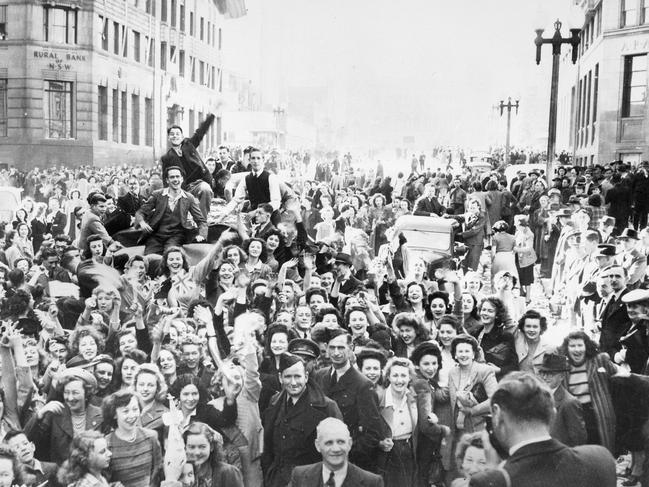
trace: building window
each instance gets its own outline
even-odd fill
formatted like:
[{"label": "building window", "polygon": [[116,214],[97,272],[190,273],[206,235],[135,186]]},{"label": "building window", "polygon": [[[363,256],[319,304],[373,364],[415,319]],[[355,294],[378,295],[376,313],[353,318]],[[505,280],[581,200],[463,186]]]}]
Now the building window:
[{"label": "building window", "polygon": [[170,17],[171,19],[170,24],[171,22],[171,27],[176,27],[177,19],[177,0],[171,0],[171,8]]},{"label": "building window", "polygon": [[204,17],[201,17],[200,20],[200,33],[199,37],[201,41],[204,40]]},{"label": "building window", "polygon": [[592,75],[592,71],[589,71],[587,77],[587,83],[586,106],[586,111],[585,124],[587,127],[590,123],[590,119],[591,97]]},{"label": "building window", "polygon": [[145,98],[145,146],[153,146],[154,121],[153,116],[153,107],[152,98]]},{"label": "building window", "polygon": [[98,134],[99,140],[108,140],[108,91],[107,87],[103,86],[98,86]]},{"label": "building window", "polygon": [[101,34],[101,46],[104,51],[108,51],[109,47],[109,43],[108,20],[101,16],[100,15],[101,29],[102,29]]},{"label": "building window", "polygon": [[134,59],[137,63],[141,61],[141,54],[140,50],[141,46],[141,37],[139,32],[133,31],[133,51]]},{"label": "building window", "polygon": [[207,24],[207,43],[210,44],[211,40],[211,23],[208,19]]},{"label": "building window", "polygon": [[166,22],[167,20],[167,9],[168,5],[167,4],[168,0],[161,0],[161,21]]},{"label": "building window", "polygon": [[195,57],[190,56],[189,58],[190,70],[190,81],[195,83],[196,79],[195,61]]},{"label": "building window", "polygon": [[215,87],[215,77],[216,71],[214,66],[212,66],[211,69],[211,88],[214,89]]},{"label": "building window", "polygon": [[190,30],[190,34],[191,36],[195,36],[195,29],[194,16],[194,12],[190,12],[190,27],[189,25]]},{"label": "building window", "polygon": [[221,50],[222,48],[222,31],[220,27],[218,30],[218,49]]},{"label": "building window", "polygon": [[151,39],[147,36],[145,36],[145,52],[146,62],[149,67],[154,67],[155,53],[155,39]]},{"label": "building window", "polygon": [[185,32],[185,5],[181,3],[180,8],[179,25],[179,29],[181,32]]},{"label": "building window", "polygon": [[131,109],[132,123],[132,138],[131,142],[135,145],[139,145],[140,113],[140,108],[139,95],[132,94],[132,105]]},{"label": "building window", "polygon": [[45,132],[46,138],[57,139],[69,139],[73,138],[73,113],[72,82],[56,81],[45,80],[43,108]]},{"label": "building window", "polygon": [[121,110],[120,114],[121,122],[121,143],[127,143],[127,137],[128,133],[127,131],[128,127],[127,122],[127,91],[123,91],[121,94]]},{"label": "building window", "polygon": [[77,10],[61,7],[54,7],[48,6],[44,8],[44,40],[50,42],[66,44],[76,44],[77,40]]},{"label": "building window", "polygon": [[195,127],[195,113],[193,109],[190,109],[189,112],[189,133],[192,134],[194,133]]},{"label": "building window", "polygon": [[647,80],[647,54],[642,55],[626,56],[624,60],[624,70],[622,100],[621,116],[626,117],[643,116],[645,109],[646,90]]},{"label": "building window", "polygon": [[185,77],[185,52],[184,50],[180,50],[178,54],[178,72],[180,77]]},{"label": "building window", "polygon": [[112,92],[112,140],[115,142],[119,142],[119,92],[117,89],[113,89]]},{"label": "building window", "polygon": [[8,122],[7,103],[7,79],[0,79],[0,137],[6,137],[7,135]]},{"label": "building window", "polygon": [[645,24],[649,23],[649,0],[640,0],[640,24]]},{"label": "building window", "polygon": [[621,8],[620,23],[620,27],[624,27],[633,26],[638,24],[638,0],[621,0]]},{"label": "building window", "polygon": [[205,83],[205,78],[204,74],[205,70],[205,64],[203,61],[199,61],[199,83],[200,85],[204,85]]},{"label": "building window", "polygon": [[596,64],[595,69],[593,83],[593,102],[592,119],[594,125],[597,120],[598,95],[599,69],[599,64]]},{"label": "building window", "polygon": [[123,44],[121,47],[121,53],[124,58],[128,57],[128,30],[126,26],[122,26],[121,33],[121,39]]},{"label": "building window", "polygon": [[154,16],[156,15],[156,0],[146,0],[145,6],[145,10],[147,14]]},{"label": "building window", "polygon": [[114,44],[113,49],[114,54],[119,55],[120,49],[120,27],[118,23],[117,22],[113,22],[113,37],[114,35],[113,44]]},{"label": "building window", "polygon": [[160,50],[160,69],[165,70],[167,69],[167,43],[163,41],[160,44],[161,49]]},{"label": "building window", "polygon": [[0,40],[5,40],[8,38],[7,35],[7,6],[5,5],[1,5],[0,8]]}]

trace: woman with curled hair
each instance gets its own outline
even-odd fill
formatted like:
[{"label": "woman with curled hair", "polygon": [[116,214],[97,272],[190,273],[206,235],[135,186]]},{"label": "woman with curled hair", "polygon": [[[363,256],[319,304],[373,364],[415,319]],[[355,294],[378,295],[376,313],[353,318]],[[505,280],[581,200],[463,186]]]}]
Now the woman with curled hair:
[{"label": "woman with curled hair", "polygon": [[69,349],[73,357],[79,355],[85,360],[90,361],[103,352],[105,347],[105,342],[104,338],[94,327],[88,326],[82,326],[76,328],[70,336],[69,341]]},{"label": "woman with curled hair", "polygon": [[140,365],[134,379],[134,386],[135,390],[140,396],[142,400],[142,408],[140,421],[143,428],[155,430],[158,434],[161,444],[164,437],[164,425],[162,419],[162,415],[170,410],[164,404],[168,390],[165,380],[157,366],[153,364],[145,363]]},{"label": "woman with curled hair", "polygon": [[127,390],[122,390],[114,393],[104,399],[102,406],[104,429],[108,432],[106,439],[112,455],[109,468],[110,474],[109,480],[121,482],[126,487],[147,487],[159,484],[162,467],[162,452],[157,435],[154,431],[140,427],[142,402],[138,394]]},{"label": "woman with curled hair", "polygon": [[455,459],[458,470],[463,477],[455,479],[452,483],[450,487],[469,487],[470,481],[472,476],[486,469],[487,465],[482,437],[482,433],[476,433],[466,434],[461,437],[456,449]]},{"label": "woman with curled hair", "polygon": [[398,339],[394,343],[393,348],[395,355],[407,358],[418,344],[428,340],[428,334],[420,318],[413,313],[401,312],[396,315],[393,320],[392,326],[398,335]]},{"label": "woman with curled hair", "polygon": [[246,260],[241,263],[242,270],[247,273],[251,281],[255,281],[257,279],[267,279],[272,271],[270,267],[265,264],[266,258],[266,244],[261,238],[250,238],[243,243],[243,251],[247,256]]},{"label": "woman with curled hair", "polygon": [[475,361],[479,355],[479,346],[477,340],[469,335],[464,334],[454,337],[451,347],[453,359],[457,363],[449,373],[449,398],[451,409],[451,428],[454,433],[455,444],[463,434],[482,430],[485,426],[485,417],[490,413],[490,398],[497,389],[497,382],[493,367]]},{"label": "woman with curled hair", "polygon": [[207,403],[209,399],[207,390],[203,386],[198,378],[190,374],[181,374],[176,380],[169,389],[169,393],[174,397],[178,404],[178,409],[183,413],[183,424],[187,424],[193,421],[197,421],[205,423],[212,428],[219,431],[224,428],[234,425],[237,419],[236,394],[228,388],[225,392],[226,399],[223,403],[223,410],[218,410]]},{"label": "woman with curled hair", "polygon": [[78,319],[77,326],[93,326],[98,329],[103,330],[107,330],[110,325],[115,329],[119,328],[121,323],[120,319],[121,297],[119,292],[114,286],[100,284],[93,289],[91,297],[85,300],[85,307]]},{"label": "woman with curled hair", "polygon": [[126,389],[133,390],[135,376],[140,366],[148,361],[145,353],[138,349],[126,351],[115,363],[115,383],[118,389]]},{"label": "woman with curled hair", "polygon": [[537,368],[543,363],[543,359],[546,353],[550,352],[552,348],[550,344],[544,339],[543,335],[547,329],[547,319],[542,314],[535,310],[528,310],[519,320],[517,329],[514,334],[516,352],[518,357],[519,365],[519,370],[529,372],[535,375],[537,374]]},{"label": "woman with curled hair", "polygon": [[570,364],[570,370],[564,383],[570,393],[580,402],[586,426],[588,444],[597,444],[607,447],[613,454],[615,447],[616,417],[609,386],[610,378],[617,373],[617,368],[606,353],[599,353],[596,343],[583,331],[579,330],[568,333],[558,352],[568,357]]},{"label": "woman with curled hair", "polygon": [[185,450],[188,461],[194,464],[197,487],[218,487],[222,486],[233,487],[244,487],[242,475],[238,468],[223,461],[223,436],[203,422],[194,421],[183,431],[183,438],[185,442]]},{"label": "woman with curled hair", "polygon": [[30,238],[30,226],[26,223],[19,223],[14,230],[9,231],[5,236],[6,247],[5,255],[10,268],[14,268],[15,262],[20,258],[34,259],[34,254],[32,242]]},{"label": "woman with curled hair", "polygon": [[496,297],[491,296],[483,298],[479,306],[479,314],[481,327],[473,333],[473,337],[477,339],[478,345],[483,349],[485,362],[495,370],[496,376],[499,379],[511,371],[518,369],[518,358],[516,353],[513,335],[504,328],[509,316],[506,307],[502,300]]},{"label": "woman with curled hair", "polygon": [[83,432],[74,439],[70,455],[60,468],[57,475],[58,481],[63,485],[78,487],[107,487],[109,483],[102,473],[109,467],[112,454],[108,447],[106,439],[100,432],[91,430]]}]

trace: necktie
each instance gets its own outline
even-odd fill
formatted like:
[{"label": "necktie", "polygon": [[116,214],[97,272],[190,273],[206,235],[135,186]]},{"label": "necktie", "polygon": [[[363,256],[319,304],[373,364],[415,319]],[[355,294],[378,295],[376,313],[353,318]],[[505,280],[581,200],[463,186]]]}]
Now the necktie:
[{"label": "necktie", "polygon": [[331,387],[334,387],[337,383],[337,373],[334,371],[331,376],[331,380],[330,383]]},{"label": "necktie", "polygon": [[334,472],[332,471],[330,474],[328,479],[325,485],[325,487],[336,487],[334,476]]}]

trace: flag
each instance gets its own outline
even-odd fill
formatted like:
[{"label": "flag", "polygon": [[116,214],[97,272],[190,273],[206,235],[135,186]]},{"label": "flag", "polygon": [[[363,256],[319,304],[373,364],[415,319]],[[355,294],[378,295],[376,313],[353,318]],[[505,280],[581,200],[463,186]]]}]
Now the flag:
[{"label": "flag", "polygon": [[245,4],[245,0],[213,0],[220,14],[224,15],[226,18],[233,19],[239,18],[246,15],[247,11]]}]

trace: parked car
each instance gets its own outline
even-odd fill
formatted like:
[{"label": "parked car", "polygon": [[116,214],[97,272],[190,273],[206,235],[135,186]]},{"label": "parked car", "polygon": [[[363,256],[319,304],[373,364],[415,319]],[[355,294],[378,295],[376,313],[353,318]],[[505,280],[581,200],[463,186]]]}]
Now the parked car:
[{"label": "parked car", "polygon": [[[416,260],[420,258],[428,264],[428,273],[431,277],[436,269],[445,268],[456,268],[454,260],[464,254],[464,245],[455,242],[455,234],[453,224],[454,220],[436,217],[405,215],[397,219],[394,228],[394,234],[391,247],[395,251],[400,248],[403,264],[404,273],[408,276],[410,268]],[[400,236],[405,238],[406,243],[399,247]]]}]

